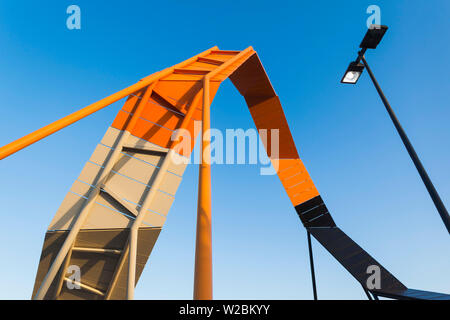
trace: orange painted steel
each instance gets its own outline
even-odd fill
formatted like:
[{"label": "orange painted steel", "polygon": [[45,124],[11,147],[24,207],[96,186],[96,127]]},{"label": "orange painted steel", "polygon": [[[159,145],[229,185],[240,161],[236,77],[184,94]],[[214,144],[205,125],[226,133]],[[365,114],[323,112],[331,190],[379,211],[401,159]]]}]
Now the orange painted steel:
[{"label": "orange painted steel", "polygon": [[155,85],[155,82],[154,82],[148,86],[143,90],[145,90],[139,102],[133,115],[130,120],[127,124],[125,128],[125,130],[131,133],[131,132],[134,128],[135,127],[140,116],[145,108],[152,93],[153,89]]},{"label": "orange painted steel", "polygon": [[212,221],[211,206],[211,154],[210,145],[211,141],[210,128],[210,80],[222,71],[243,57],[254,51],[252,46],[240,52],[226,52],[235,55],[232,59],[228,60],[217,68],[205,75],[203,82],[204,93],[203,98],[202,119],[201,160],[199,170],[198,204],[197,219],[195,260],[194,283],[194,291],[193,295],[195,300],[213,300],[212,248],[212,234],[211,225]]},{"label": "orange painted steel", "polygon": [[[133,94],[152,83],[156,83],[158,94],[165,97],[172,97],[180,102],[185,94],[192,95],[197,94],[199,89],[195,87],[204,77],[210,78],[210,100],[212,101],[221,81],[229,77],[246,100],[251,114],[258,129],[268,130],[279,129],[279,155],[275,157],[271,156],[271,160],[293,204],[297,205],[314,197],[319,194],[299,157],[288,126],[279,100],[263,68],[255,51],[250,47],[242,51],[229,51],[219,50],[216,46],[185,61],[144,78],[135,84],[86,107],[0,148],[0,160],[41,139],[129,95],[133,100]],[[169,147],[172,130],[178,127],[178,123],[182,121],[182,117],[173,114],[168,120],[161,109],[157,109],[163,102],[152,96],[153,108],[143,108],[142,117],[137,117],[132,134],[136,136],[165,147]],[[123,130],[131,117],[127,102],[114,121],[113,127]],[[175,74],[175,71],[185,67],[198,69],[210,65],[211,71],[207,74]],[[201,120],[200,110],[194,110],[193,120]],[[271,151],[271,137],[264,144],[269,155]],[[174,105],[181,112],[185,111],[185,105]],[[186,126],[193,135],[193,121]],[[292,175],[286,174],[293,171]],[[156,127],[152,122],[160,126]]]},{"label": "orange painted steel", "polygon": [[[154,94],[151,98],[151,106],[144,110],[141,117],[137,120],[137,124],[131,133],[133,135],[165,148],[170,148],[173,131],[179,127],[186,109],[187,102],[199,91],[204,77],[210,78],[210,100],[212,100],[221,82],[227,78],[244,60],[254,53],[253,47],[250,47],[242,51],[228,51],[214,50],[210,53],[186,64],[184,68],[176,68],[173,73],[161,78],[154,87]],[[122,131],[132,113],[132,109],[133,103],[127,102],[115,119],[111,126]],[[194,121],[192,121],[187,128],[191,135],[191,146],[194,147],[195,140]],[[201,107],[193,116],[193,120],[201,121]],[[207,58],[210,56],[215,56],[217,60]],[[190,152],[183,155],[189,156]],[[136,98],[130,97],[130,101]]]},{"label": "orange painted steel", "polygon": [[29,134],[6,145],[0,148],[0,160],[1,160],[22,149],[58,131],[82,119],[127,96],[134,93],[147,86],[153,82],[172,73],[175,68],[179,68],[191,63],[199,57],[207,55],[213,50],[217,49],[217,45],[187,60],[176,65],[151,75],[142,79],[137,83],[119,91],[84,108],[56,121]]},{"label": "orange painted steel", "polygon": [[179,154],[178,146],[180,135],[178,129],[187,129],[191,135],[190,151],[182,154],[188,157],[194,146],[196,136],[195,121],[202,121],[202,133],[201,162],[199,170],[198,204],[194,286],[194,299],[207,300],[213,298],[212,277],[211,189],[210,118],[211,103],[222,81],[229,78],[245,99],[251,115],[258,130],[272,164],[294,207],[316,197],[319,193],[300,159],[279,99],[256,53],[251,46],[242,51],[222,50],[214,47],[183,62],[144,78],[137,83],[7,145],[0,149],[0,160],[5,157],[127,96],[127,100],[112,123],[112,128],[128,131],[132,136],[142,139]]},{"label": "orange painted steel", "polygon": [[177,135],[173,138],[169,147],[171,149],[177,150],[176,149],[177,146],[180,141],[181,133],[182,135],[182,130],[186,130],[188,129],[196,109],[197,104],[198,105],[201,98],[204,93],[204,89],[203,86],[194,98],[189,108],[187,113],[183,119],[182,123],[178,129]]},{"label": "orange painted steel", "polygon": [[210,300],[213,298],[212,285],[212,243],[211,220],[211,175],[210,132],[210,108],[209,87],[209,79],[205,78],[204,83],[202,130],[201,149],[201,161],[199,169],[198,209],[197,214],[196,246],[195,257],[194,288],[194,300]]},{"label": "orange painted steel", "polygon": [[[240,66],[230,77],[231,80],[240,93],[244,96],[255,124],[258,130],[267,130],[267,140],[262,139],[265,147],[273,166],[283,185],[294,207],[319,195],[319,193],[300,159],[294,142],[283,110],[279,99],[274,90],[256,53],[255,53]],[[279,140],[273,139],[271,130],[278,130]],[[273,145],[278,146],[276,154],[273,154]]]}]

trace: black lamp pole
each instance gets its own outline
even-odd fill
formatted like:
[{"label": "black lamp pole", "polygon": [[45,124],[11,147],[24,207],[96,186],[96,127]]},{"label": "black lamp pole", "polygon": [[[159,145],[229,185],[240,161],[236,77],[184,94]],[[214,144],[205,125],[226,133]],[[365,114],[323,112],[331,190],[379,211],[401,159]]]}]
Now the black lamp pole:
[{"label": "black lamp pole", "polygon": [[440,197],[422,164],[402,127],[399,122],[386,97],[381,89],[364,56],[364,48],[359,54],[358,60],[362,61],[383,103],[403,142],[408,152],[426,187],[449,233],[450,233],[450,216]]}]

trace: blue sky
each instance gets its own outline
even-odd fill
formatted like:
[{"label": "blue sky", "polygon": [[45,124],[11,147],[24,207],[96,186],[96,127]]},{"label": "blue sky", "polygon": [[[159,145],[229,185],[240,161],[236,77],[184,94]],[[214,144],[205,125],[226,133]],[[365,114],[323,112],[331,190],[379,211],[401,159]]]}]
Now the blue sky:
[{"label": "blue sky", "polygon": [[[355,58],[358,46],[365,32],[368,6],[375,3],[381,7],[381,22],[391,27],[379,47],[367,53],[366,57],[444,201],[450,207],[450,193],[449,66],[445,59],[450,56],[449,25],[450,5],[448,1],[266,1],[213,2],[209,1],[60,1],[1,1],[0,6],[0,88],[1,103],[0,146],[137,81],[144,76],[184,60],[216,44],[223,49],[243,49],[251,45],[258,53],[281,101],[301,156],[338,225],[406,285],[412,288],[445,292],[450,291],[450,264],[448,235],[366,72],[356,86],[341,85],[339,81],[349,62]],[[305,231],[276,176],[261,176],[257,165],[215,165],[212,176],[214,298],[222,299],[308,299],[312,297]],[[121,106],[119,102],[0,162],[2,213],[0,236],[1,263],[0,298],[30,299],[46,228],[71,185]],[[198,167],[191,164],[186,172],[168,219],[136,290],[137,299],[188,299],[192,298]],[[314,240],[314,249],[319,299],[365,299],[361,286]],[[223,83],[213,103],[212,126],[218,129],[254,127],[244,101],[228,80]],[[67,30],[65,9],[73,3],[81,7],[81,30]]]}]

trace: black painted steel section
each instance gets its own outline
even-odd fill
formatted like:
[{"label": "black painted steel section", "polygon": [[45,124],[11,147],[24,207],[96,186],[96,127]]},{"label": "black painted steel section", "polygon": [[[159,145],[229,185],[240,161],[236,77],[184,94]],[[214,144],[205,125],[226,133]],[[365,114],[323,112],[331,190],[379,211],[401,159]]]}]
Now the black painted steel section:
[{"label": "black painted steel section", "polygon": [[320,195],[301,204],[296,206],[295,208],[303,224],[306,228],[311,227],[322,227],[326,226],[330,227],[335,225],[334,221],[329,213],[327,208],[322,199]]},{"label": "black painted steel section", "polygon": [[363,289],[368,298],[368,300],[374,300],[371,295],[369,291],[363,286],[362,287]]},{"label": "black painted steel section", "polygon": [[314,300],[318,300],[317,294],[316,283],[314,266],[313,255],[311,239],[311,236],[309,231],[307,231],[307,236],[309,252],[310,262],[311,275],[312,279],[312,284]]},{"label": "black painted steel section", "polygon": [[379,296],[393,299],[406,300],[450,300],[450,294],[445,294],[433,292],[419,290],[411,289],[407,289],[398,293],[392,292],[386,292],[375,290],[371,291],[375,296]]},{"label": "black painted steel section", "polygon": [[392,292],[392,293],[406,290],[407,288],[387,270],[349,237],[338,227],[332,227],[330,228],[308,228],[308,230],[344,267],[347,271],[351,273],[356,280],[366,289],[370,291],[372,288],[368,287],[368,280],[372,273],[368,271],[369,266],[376,266],[379,268],[380,284],[380,289],[384,292]]},{"label": "black painted steel section", "polygon": [[[409,289],[404,285],[363,249],[349,237],[338,227],[311,227],[306,230],[315,237],[333,256],[362,286],[364,290],[369,292],[373,295],[375,300],[378,300],[378,296],[395,299],[408,300],[450,300],[450,295],[446,294],[417,290]],[[368,266],[379,266],[380,288],[369,288],[368,286],[371,282],[368,278],[374,274],[368,271]]]}]

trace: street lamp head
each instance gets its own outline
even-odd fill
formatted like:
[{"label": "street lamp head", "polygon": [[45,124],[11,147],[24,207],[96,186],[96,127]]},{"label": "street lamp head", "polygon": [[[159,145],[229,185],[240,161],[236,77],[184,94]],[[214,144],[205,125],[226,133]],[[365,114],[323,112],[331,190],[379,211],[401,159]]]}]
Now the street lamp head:
[{"label": "street lamp head", "polygon": [[359,61],[364,60],[364,54],[367,49],[375,49],[378,45],[389,27],[382,25],[378,25],[372,24],[369,28],[360,45],[361,50],[359,51],[357,60],[350,63],[342,79],[341,78],[341,83],[350,84],[356,84],[360,77],[364,69],[364,65]]},{"label": "street lamp head", "polygon": [[372,24],[369,28],[360,45],[360,48],[367,49],[375,49],[380,42],[388,28],[387,26],[383,25],[376,25]]},{"label": "street lamp head", "polygon": [[350,84],[356,84],[362,73],[364,69],[364,65],[360,63],[356,62],[351,62],[346,71],[342,79],[341,78],[341,83]]}]

